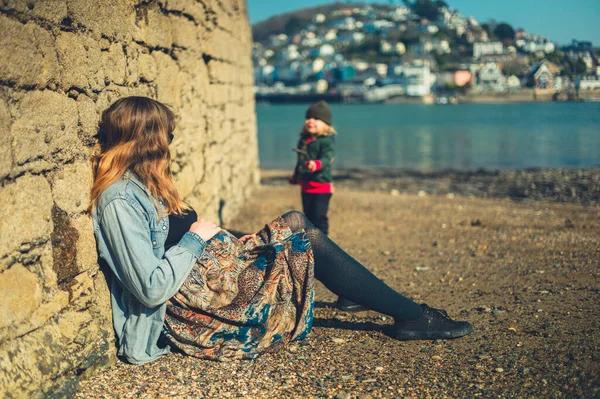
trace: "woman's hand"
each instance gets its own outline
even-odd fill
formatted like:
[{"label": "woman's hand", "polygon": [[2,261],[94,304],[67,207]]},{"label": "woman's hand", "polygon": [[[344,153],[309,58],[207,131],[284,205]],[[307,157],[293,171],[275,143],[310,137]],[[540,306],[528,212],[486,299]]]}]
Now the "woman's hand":
[{"label": "woman's hand", "polygon": [[220,227],[213,223],[200,218],[199,220],[193,223],[190,227],[190,231],[199,235],[205,242],[209,240],[214,236],[221,230]]},{"label": "woman's hand", "polygon": [[252,239],[256,238],[256,234],[248,234],[250,235],[245,235],[239,238],[239,241],[242,243],[244,243],[249,240]]}]

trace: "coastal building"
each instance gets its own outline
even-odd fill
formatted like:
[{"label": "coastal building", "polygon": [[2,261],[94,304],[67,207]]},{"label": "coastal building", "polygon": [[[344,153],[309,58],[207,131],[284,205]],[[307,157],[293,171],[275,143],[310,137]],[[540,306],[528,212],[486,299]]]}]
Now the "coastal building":
[{"label": "coastal building", "polygon": [[588,52],[584,52],[581,57],[580,57],[586,66],[586,71],[591,70],[593,67],[594,60],[592,56],[591,57],[591,52],[587,51]]},{"label": "coastal building", "polygon": [[329,29],[323,36],[323,41],[328,42],[334,41],[337,37],[337,30],[333,29]]},{"label": "coastal building", "polygon": [[325,15],[321,13],[317,13],[313,18],[313,22],[319,24],[320,24],[326,21],[326,19],[327,19]]},{"label": "coastal building", "polygon": [[482,42],[487,42],[490,40],[486,31],[480,27],[470,27],[465,31],[464,36],[465,40],[469,43]]},{"label": "coastal building", "polygon": [[517,76],[513,75],[511,75],[511,76],[507,78],[506,84],[508,88],[517,88],[521,86],[521,81]]},{"label": "coastal building", "polygon": [[466,30],[468,26],[468,23],[466,19],[462,18],[458,12],[453,10],[447,10],[447,12],[443,12],[442,15],[443,20],[442,25],[447,28],[456,32],[456,35],[461,36]]},{"label": "coastal building", "polygon": [[254,67],[254,80],[256,84],[263,83],[268,84],[272,84],[274,81],[274,76],[275,66],[267,64],[263,66],[259,65]]},{"label": "coastal building", "polygon": [[363,29],[367,34],[384,33],[388,31],[388,29],[395,27],[395,23],[384,19],[369,21],[363,24]]},{"label": "coastal building", "polygon": [[410,47],[411,52],[417,55],[422,55],[430,53],[432,51],[433,47],[431,40],[424,40],[420,42],[415,44]]},{"label": "coastal building", "polygon": [[298,51],[298,46],[294,44],[290,44],[281,51],[278,54],[276,58],[281,62],[288,62],[300,58],[300,54]]},{"label": "coastal building", "polygon": [[503,54],[503,44],[500,42],[477,42],[473,44],[473,57],[478,60],[481,56],[491,54]]},{"label": "coastal building", "polygon": [[339,65],[332,70],[332,80],[339,82],[343,82],[350,81],[354,79],[356,75],[356,68],[351,65]]},{"label": "coastal building", "polygon": [[450,46],[448,41],[446,40],[436,38],[434,39],[423,39],[418,43],[415,44],[410,47],[411,52],[417,55],[423,55],[428,54],[434,52],[438,54],[447,54],[451,52]]},{"label": "coastal building", "polygon": [[361,72],[366,70],[368,69],[370,65],[368,62],[360,60],[357,60],[352,63],[352,64],[355,69],[357,72]]},{"label": "coastal building", "polygon": [[[555,51],[555,47],[553,43],[549,41],[527,41],[522,47],[523,50],[530,53],[542,52],[546,54],[551,53]],[[518,47],[519,44],[516,43]]]},{"label": "coastal building", "polygon": [[382,54],[388,54],[392,53],[392,44],[386,40],[380,40],[379,51]]},{"label": "coastal building", "polygon": [[524,39],[527,37],[527,33],[526,32],[523,28],[520,28],[516,30],[515,35],[515,39]]},{"label": "coastal building", "polygon": [[406,51],[406,46],[401,42],[397,42],[393,43],[386,40],[382,40],[381,42],[380,40],[380,53],[383,54],[398,54],[400,55],[405,53]]},{"label": "coastal building", "polygon": [[315,37],[309,36],[307,36],[302,40],[301,44],[306,47],[315,47],[321,44],[321,40],[319,37],[313,36]]},{"label": "coastal building", "polygon": [[332,45],[328,44],[324,44],[319,47],[317,51],[318,51],[318,56],[325,57],[330,57],[334,55],[335,53],[335,49]]},{"label": "coastal building", "polygon": [[436,25],[427,23],[429,24],[420,25],[419,28],[419,32],[427,34],[432,35],[438,32],[440,30],[439,29]]},{"label": "coastal building", "polygon": [[600,90],[600,78],[597,76],[589,75],[581,78],[576,84],[578,85],[579,89],[580,90],[584,91],[589,90]]},{"label": "coastal building", "polygon": [[398,6],[391,12],[390,12],[389,16],[395,21],[405,21],[409,18],[411,14],[411,10],[408,7],[404,6]]},{"label": "coastal building", "polygon": [[468,16],[470,17],[467,17],[467,21],[468,25],[472,27],[476,27],[480,26],[479,22],[472,16]]},{"label": "coastal building", "polygon": [[282,33],[280,34],[270,36],[269,40],[270,44],[272,47],[276,47],[281,46],[287,44],[288,40],[288,35]]},{"label": "coastal building", "polygon": [[487,62],[481,66],[478,75],[477,81],[477,85],[481,87],[495,90],[500,91],[504,89],[506,85],[506,79],[501,70],[500,65],[496,62]]},{"label": "coastal building", "polygon": [[378,63],[374,65],[374,68],[378,76],[383,77],[387,76],[388,70],[388,65],[383,63]]},{"label": "coastal building", "polygon": [[294,82],[298,80],[298,74],[300,63],[296,61],[286,64],[280,64],[275,66],[273,73],[273,80],[281,82]]},{"label": "coastal building", "polygon": [[400,55],[405,54],[406,50],[406,48],[405,44],[401,42],[397,42],[395,45],[395,47],[396,53]]},{"label": "coastal building", "polygon": [[555,86],[560,86],[561,81],[559,79],[555,81],[555,76],[559,73],[559,68],[553,64],[547,61],[543,61],[532,66],[529,73],[530,79],[533,83],[535,88],[542,89],[559,88]]},{"label": "coastal building", "polygon": [[431,88],[434,82],[434,78],[432,75],[429,65],[411,65],[407,66],[404,66],[400,75],[404,91],[407,96],[416,97],[421,97],[429,95],[431,92]]},{"label": "coastal building", "polygon": [[432,40],[433,50],[438,54],[447,54],[451,53],[451,49],[448,40],[436,38]]},{"label": "coastal building", "polygon": [[330,21],[328,24],[331,27],[340,30],[353,30],[357,27],[355,25],[356,21],[355,18],[349,16],[344,18]]},{"label": "coastal building", "polygon": [[364,33],[360,32],[344,32],[338,34],[336,40],[335,38],[335,42],[341,45],[348,45],[359,44],[364,40],[366,36]]}]

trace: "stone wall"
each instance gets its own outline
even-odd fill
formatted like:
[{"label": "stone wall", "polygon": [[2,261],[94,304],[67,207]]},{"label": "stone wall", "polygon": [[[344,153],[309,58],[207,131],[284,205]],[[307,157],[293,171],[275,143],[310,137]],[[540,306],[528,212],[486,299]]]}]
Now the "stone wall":
[{"label": "stone wall", "polygon": [[172,148],[174,160],[173,168],[180,192],[202,217],[221,222],[229,220],[258,183],[258,162],[251,64],[251,33],[244,0],[174,0],[152,1],[125,0],[0,0],[0,299],[0,397],[67,396],[76,389],[78,377],[115,360],[115,353],[107,283],[98,266],[90,218],[86,212],[91,175],[89,160],[96,142],[98,114],[117,98],[128,95],[146,95],[172,105],[179,117]]}]

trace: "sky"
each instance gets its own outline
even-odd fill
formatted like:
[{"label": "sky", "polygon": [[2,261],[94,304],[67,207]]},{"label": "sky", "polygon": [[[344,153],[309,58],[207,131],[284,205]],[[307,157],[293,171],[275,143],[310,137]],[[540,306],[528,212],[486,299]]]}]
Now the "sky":
[{"label": "sky", "polygon": [[[600,46],[600,0],[449,0],[445,0],[450,7],[458,10],[464,16],[473,16],[480,22],[484,22],[492,18],[499,22],[509,22],[515,29],[522,26],[527,32],[546,36],[551,40],[560,44],[569,44],[572,39],[592,41],[594,46]],[[251,23],[259,22],[273,16],[300,8],[306,8],[321,5],[334,3],[334,0],[247,0],[248,12]],[[389,0],[372,1],[366,0],[365,3],[375,3],[390,4]]]}]

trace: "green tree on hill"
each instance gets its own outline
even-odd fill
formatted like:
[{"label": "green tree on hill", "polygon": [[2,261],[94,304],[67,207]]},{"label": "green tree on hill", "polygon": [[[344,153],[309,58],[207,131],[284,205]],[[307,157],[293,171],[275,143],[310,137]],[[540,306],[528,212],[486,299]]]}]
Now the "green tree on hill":
[{"label": "green tree on hill", "polygon": [[440,8],[447,7],[447,3],[442,0],[404,0],[405,4],[412,9],[415,13],[421,17],[426,18],[431,21],[435,21],[438,20],[441,14],[440,12]]},{"label": "green tree on hill", "polygon": [[511,62],[507,62],[503,63],[501,69],[504,75],[509,76],[514,75],[518,77],[525,73],[526,67],[524,64],[517,61],[513,61]]},{"label": "green tree on hill", "polygon": [[503,42],[504,44],[509,45],[513,43],[515,35],[515,31],[511,25],[506,23],[499,23],[494,30],[495,35],[497,36],[499,40]]},{"label": "green tree on hill", "polygon": [[493,27],[488,23],[485,23],[481,24],[482,29],[488,34],[488,37],[490,41],[494,41],[498,40],[498,38],[494,31]]},{"label": "green tree on hill", "polygon": [[294,15],[294,16],[290,17],[286,23],[284,29],[284,33],[288,35],[293,35],[297,33],[302,29],[305,24],[305,21],[302,21],[299,17]]}]

